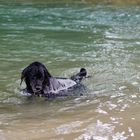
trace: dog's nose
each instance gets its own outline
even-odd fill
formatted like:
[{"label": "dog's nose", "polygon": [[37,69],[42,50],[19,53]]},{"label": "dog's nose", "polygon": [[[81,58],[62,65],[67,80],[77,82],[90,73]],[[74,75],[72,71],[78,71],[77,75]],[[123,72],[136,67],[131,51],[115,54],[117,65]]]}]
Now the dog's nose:
[{"label": "dog's nose", "polygon": [[39,91],[41,90],[41,87],[40,86],[36,86],[36,90]]}]

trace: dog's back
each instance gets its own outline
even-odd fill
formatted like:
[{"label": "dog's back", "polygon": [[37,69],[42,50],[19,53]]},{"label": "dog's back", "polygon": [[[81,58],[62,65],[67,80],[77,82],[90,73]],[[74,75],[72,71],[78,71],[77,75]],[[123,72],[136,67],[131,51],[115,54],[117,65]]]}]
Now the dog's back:
[{"label": "dog's back", "polygon": [[50,96],[65,96],[63,95],[68,96],[74,93],[74,90],[78,89],[79,92],[82,89],[86,89],[82,87],[84,87],[81,83],[82,79],[85,77],[86,77],[87,74],[86,69],[82,68],[81,68],[80,72],[75,75],[70,78],[72,79],[67,78],[53,77],[50,78],[50,86],[48,87],[46,87],[45,92],[44,90],[45,95]]},{"label": "dog's back", "polygon": [[77,84],[76,82],[70,79],[66,78],[52,77],[48,80],[50,80],[50,85],[48,88],[47,86],[45,90],[47,90],[44,92],[49,93],[53,93],[57,94],[58,93],[62,90],[66,90],[71,87]]},{"label": "dog's back", "polygon": [[70,79],[66,78],[62,78],[56,77],[58,78],[53,77],[51,78],[50,79],[50,86],[45,89],[43,97],[44,96],[49,98],[56,97],[61,97],[70,96],[74,96],[83,95],[83,92],[85,92],[85,88],[86,89],[84,85],[80,83],[76,83],[76,82]]}]

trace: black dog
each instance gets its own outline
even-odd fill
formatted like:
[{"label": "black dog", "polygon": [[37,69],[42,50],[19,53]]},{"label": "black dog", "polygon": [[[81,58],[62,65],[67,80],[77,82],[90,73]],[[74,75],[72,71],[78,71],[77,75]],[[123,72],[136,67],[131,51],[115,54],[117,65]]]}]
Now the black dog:
[{"label": "black dog", "polygon": [[69,91],[71,91],[73,90],[81,85],[80,83],[83,78],[86,77],[87,73],[85,69],[83,68],[81,68],[80,72],[77,74],[71,77],[71,79],[67,78],[54,77],[51,75],[43,64],[39,62],[33,62],[22,71],[21,80],[21,84],[23,80],[24,80],[26,84],[26,89],[24,89],[24,91],[31,94],[32,95],[38,95],[50,97],[50,96],[65,95],[69,94],[68,90]]}]

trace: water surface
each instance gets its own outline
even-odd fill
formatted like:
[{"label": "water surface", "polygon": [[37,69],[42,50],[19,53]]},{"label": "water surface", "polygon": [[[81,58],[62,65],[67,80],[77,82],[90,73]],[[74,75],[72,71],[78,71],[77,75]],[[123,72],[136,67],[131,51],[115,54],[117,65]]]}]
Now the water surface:
[{"label": "water surface", "polygon": [[[18,139],[25,140],[29,140],[33,139],[40,140],[95,140],[119,140],[132,139],[139,140],[140,118],[140,23],[140,7],[136,6],[116,6],[72,5],[48,5],[18,4],[0,4],[0,140],[14,140]],[[37,98],[30,100],[20,95],[20,73],[27,65],[34,61],[39,61],[45,64],[51,73],[56,76],[61,76],[68,77],[77,72],[81,67],[85,67],[91,77],[83,82],[87,87],[87,91],[83,96],[63,98],[50,100],[42,98]]]}]

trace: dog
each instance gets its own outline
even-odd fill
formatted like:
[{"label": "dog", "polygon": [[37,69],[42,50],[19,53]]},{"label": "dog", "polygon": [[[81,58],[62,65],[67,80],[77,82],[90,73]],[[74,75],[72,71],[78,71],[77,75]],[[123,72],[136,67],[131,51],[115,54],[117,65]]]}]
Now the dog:
[{"label": "dog", "polygon": [[29,93],[32,97],[33,95],[49,97],[62,96],[64,95],[67,96],[73,91],[76,89],[81,88],[82,86],[81,82],[84,77],[86,77],[87,73],[86,69],[85,68],[81,68],[80,72],[70,78],[53,77],[48,71],[47,69],[42,63],[38,62],[33,62],[24,69],[21,74],[21,85],[24,80],[26,87],[23,91]]}]

